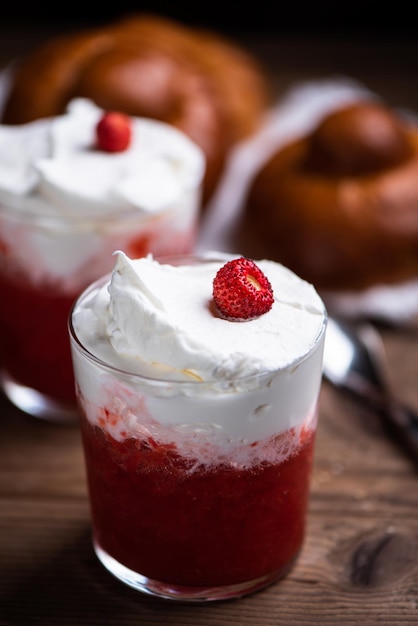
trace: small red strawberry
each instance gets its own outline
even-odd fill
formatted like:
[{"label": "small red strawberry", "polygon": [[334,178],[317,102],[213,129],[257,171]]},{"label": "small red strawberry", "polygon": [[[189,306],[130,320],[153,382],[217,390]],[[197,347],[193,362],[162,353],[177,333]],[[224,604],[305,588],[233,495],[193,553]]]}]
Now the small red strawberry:
[{"label": "small red strawberry", "polygon": [[230,261],[220,268],[213,281],[213,297],[217,310],[223,318],[233,321],[247,321],[263,315],[271,309],[274,301],[274,297],[271,285],[266,276],[252,260],[241,257]]},{"label": "small red strawberry", "polygon": [[111,112],[105,112],[99,121],[96,127],[97,146],[101,150],[108,152],[121,152],[127,149],[130,145],[132,133],[131,121],[130,117],[122,113],[113,111]]}]

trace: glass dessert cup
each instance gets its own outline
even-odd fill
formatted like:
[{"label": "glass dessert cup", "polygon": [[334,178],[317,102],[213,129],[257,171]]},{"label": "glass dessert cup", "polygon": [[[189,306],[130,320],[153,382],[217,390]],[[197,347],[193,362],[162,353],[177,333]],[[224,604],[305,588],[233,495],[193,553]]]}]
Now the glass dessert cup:
[{"label": "glass dessert cup", "polygon": [[200,200],[200,188],[191,190],[158,213],[145,215],[136,211],[121,213],[77,217],[48,215],[44,213],[23,211],[9,203],[0,202],[0,290],[2,295],[0,305],[0,387],[12,403],[21,410],[33,416],[62,423],[76,421],[77,410],[67,324],[69,312],[75,299],[92,281],[110,270],[113,264],[112,252],[120,248],[137,258],[151,253],[155,256],[190,253],[194,248]]},{"label": "glass dessert cup", "polygon": [[[73,324],[74,312],[91,298],[109,279],[108,275],[92,284],[79,298],[68,321],[89,492],[94,549],[99,560],[115,577],[137,590],[160,598],[185,601],[206,601],[236,598],[256,591],[279,580],[288,573],[298,556],[304,540],[316,427],[326,320],[308,353],[285,368],[233,380],[185,382],[135,374],[117,368],[99,359],[81,343]],[[283,413],[290,422],[291,426],[283,427]]]}]

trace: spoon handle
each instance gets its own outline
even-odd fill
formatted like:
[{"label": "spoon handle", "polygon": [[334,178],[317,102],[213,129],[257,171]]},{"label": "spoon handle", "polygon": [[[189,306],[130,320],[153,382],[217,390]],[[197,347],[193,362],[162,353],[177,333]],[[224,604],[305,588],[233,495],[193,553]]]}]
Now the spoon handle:
[{"label": "spoon handle", "polygon": [[391,436],[404,449],[406,449],[418,462],[418,413],[412,408],[403,404],[396,399],[385,388],[384,390],[372,384],[357,373],[353,372],[347,378],[344,385],[339,385],[369,408],[377,412],[381,418],[383,424],[386,428]]},{"label": "spoon handle", "polygon": [[398,439],[399,443],[402,444],[418,459],[418,414],[412,408],[395,401],[391,398],[387,398],[385,403],[381,408],[381,414],[383,419],[391,434]]}]

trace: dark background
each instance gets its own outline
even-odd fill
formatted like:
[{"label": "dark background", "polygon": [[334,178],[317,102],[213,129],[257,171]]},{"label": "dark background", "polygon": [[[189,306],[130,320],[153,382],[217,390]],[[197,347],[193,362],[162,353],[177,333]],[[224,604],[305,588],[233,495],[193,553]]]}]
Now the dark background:
[{"label": "dark background", "polygon": [[293,0],[282,2],[263,0],[232,2],[217,0],[208,0],[204,2],[197,2],[181,0],[155,0],[150,2],[129,0],[102,0],[102,3],[78,0],[53,4],[37,0],[23,5],[9,0],[6,7],[0,7],[0,20],[5,24],[25,21],[34,27],[55,23],[71,28],[78,24],[97,25],[134,12],[152,12],[168,16],[189,24],[209,27],[228,32],[244,32],[274,34],[308,34],[321,36],[338,34],[354,36],[367,34],[371,37],[387,36],[400,38],[418,33],[414,16],[410,14],[413,6],[405,3],[324,1],[300,2]]}]

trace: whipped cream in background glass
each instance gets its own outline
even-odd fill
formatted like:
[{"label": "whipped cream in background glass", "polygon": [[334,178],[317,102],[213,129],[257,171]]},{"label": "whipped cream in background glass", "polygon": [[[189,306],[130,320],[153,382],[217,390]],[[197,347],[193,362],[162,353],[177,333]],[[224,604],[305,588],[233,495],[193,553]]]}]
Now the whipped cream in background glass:
[{"label": "whipped cream in background glass", "polygon": [[[89,100],[77,99],[69,104],[67,112],[62,116],[40,120],[20,126],[0,126],[0,205],[6,216],[0,223],[0,238],[15,251],[10,261],[36,281],[58,278],[67,281],[87,284],[84,277],[74,277],[82,267],[89,274],[98,276],[95,264],[103,265],[103,259],[114,251],[116,242],[127,243],[138,236],[129,228],[144,229],[144,251],[157,255],[187,252],[193,248],[195,225],[200,198],[200,186],[204,171],[204,158],[200,149],[175,128],[153,120],[132,118],[133,136],[131,145],[121,153],[108,153],[95,148],[95,127],[103,112]],[[6,218],[10,214],[40,225],[28,233],[19,230],[19,225],[9,225]],[[176,238],[187,239],[183,245],[176,243]],[[103,255],[103,243],[107,249]]]},{"label": "whipped cream in background glass", "polygon": [[256,261],[271,283],[275,298],[271,311],[251,321],[231,322],[217,315],[212,303],[212,282],[218,269],[233,256],[209,251],[196,258],[158,262],[151,256],[133,261],[119,250],[112,273],[91,285],[76,302],[71,318],[70,334],[90,492],[95,550],[100,560],[111,572],[135,588],[161,597],[187,599],[216,599],[243,595],[282,577],[294,561],[302,545],[322,371],[322,355],[327,313],[315,289],[283,266],[267,260]]},{"label": "whipped cream in background glass", "polygon": [[[205,166],[203,152],[176,128],[154,120],[132,118],[132,142],[124,152],[108,153],[97,148],[95,131],[103,111],[86,98],[71,101],[65,114],[19,126],[0,126],[0,285],[3,295],[0,307],[0,344],[1,384],[12,401],[25,411],[54,419],[60,412],[60,403],[69,404],[71,414],[75,403],[69,346],[57,348],[56,334],[62,334],[68,344],[66,318],[73,300],[91,281],[111,270],[114,250],[118,248],[135,257],[151,253],[157,256],[190,253],[194,247],[201,203],[201,187]],[[47,408],[49,395],[53,404]],[[23,396],[20,385],[26,388]]]}]

